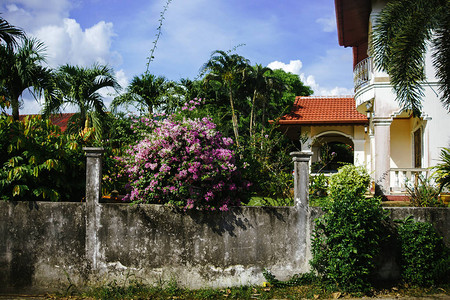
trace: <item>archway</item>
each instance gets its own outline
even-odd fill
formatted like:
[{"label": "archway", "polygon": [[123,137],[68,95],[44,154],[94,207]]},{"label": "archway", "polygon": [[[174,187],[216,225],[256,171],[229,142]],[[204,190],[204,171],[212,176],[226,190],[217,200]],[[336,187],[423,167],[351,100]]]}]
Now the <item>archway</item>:
[{"label": "archway", "polygon": [[354,161],[354,145],[352,139],[348,136],[339,132],[328,132],[316,136],[312,145],[312,150],[314,154],[312,161],[311,170],[314,173],[336,173],[338,168],[345,164],[352,164]]}]

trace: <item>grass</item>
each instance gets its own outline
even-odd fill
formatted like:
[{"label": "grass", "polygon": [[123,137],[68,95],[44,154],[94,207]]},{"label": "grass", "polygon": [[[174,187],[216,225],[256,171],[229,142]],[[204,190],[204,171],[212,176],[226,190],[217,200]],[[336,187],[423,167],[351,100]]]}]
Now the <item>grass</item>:
[{"label": "grass", "polygon": [[[247,205],[250,206],[292,206],[293,204],[287,199],[256,196],[255,196],[252,197]],[[411,203],[408,201],[383,201],[382,204],[383,207],[410,207]],[[327,201],[327,197],[310,197],[309,205],[313,207],[322,207]]]},{"label": "grass", "polygon": [[257,196],[252,196],[247,206],[293,206],[293,199],[288,199],[267,197]]},{"label": "grass", "polygon": [[[204,289],[187,289],[179,287],[175,282],[170,282],[162,286],[157,286],[145,285],[136,281],[130,281],[128,286],[120,285],[116,281],[100,287],[90,288],[84,292],[71,295],[48,295],[47,299],[320,299],[360,297],[365,295],[359,294],[351,295],[342,293],[319,283],[289,287],[278,287],[246,286],[214,289],[210,288]],[[424,288],[405,286],[399,286],[387,288],[379,288],[375,289],[367,296],[384,298],[389,297],[395,298],[406,296],[419,297],[429,295],[442,295],[445,297],[450,296],[450,284],[438,287]]]}]

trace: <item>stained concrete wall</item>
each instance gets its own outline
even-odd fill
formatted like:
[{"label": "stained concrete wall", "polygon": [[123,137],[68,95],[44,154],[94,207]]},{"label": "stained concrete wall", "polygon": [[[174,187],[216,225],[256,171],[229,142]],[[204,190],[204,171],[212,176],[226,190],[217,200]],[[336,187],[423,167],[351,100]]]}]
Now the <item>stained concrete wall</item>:
[{"label": "stained concrete wall", "polygon": [[[227,212],[180,211],[169,207],[156,205],[98,204],[99,221],[97,234],[86,236],[86,203],[53,203],[43,202],[31,204],[26,202],[16,203],[0,202],[0,292],[64,290],[71,283],[79,286],[105,283],[116,278],[121,282],[127,278],[138,278],[147,283],[151,283],[174,279],[184,286],[194,287],[209,286],[214,287],[262,283],[262,268],[269,268],[282,279],[296,273],[306,271],[308,267],[309,220],[301,220],[297,209],[293,207],[236,207]],[[93,243],[94,252],[89,250],[89,243]]]},{"label": "stained concrete wall", "polygon": [[0,292],[19,292],[37,289],[45,290],[50,287],[55,288],[66,288],[69,284],[67,277],[76,282],[81,282],[87,279],[86,275],[90,273],[85,254],[85,206],[79,203],[23,202],[15,203],[0,201]]}]

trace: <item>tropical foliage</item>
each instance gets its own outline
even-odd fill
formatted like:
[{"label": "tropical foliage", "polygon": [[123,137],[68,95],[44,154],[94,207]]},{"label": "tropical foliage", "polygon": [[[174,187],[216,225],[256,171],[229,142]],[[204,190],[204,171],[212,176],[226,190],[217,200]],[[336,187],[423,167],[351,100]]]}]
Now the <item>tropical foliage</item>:
[{"label": "tropical foliage", "polygon": [[436,171],[437,178],[437,182],[440,186],[439,187],[439,192],[440,192],[446,188],[450,188],[450,148],[443,148],[442,150],[441,148],[440,158],[441,162],[435,167]]},{"label": "tropical foliage", "polygon": [[19,40],[25,37],[25,36],[24,32],[20,29],[10,24],[4,19],[0,16],[0,41],[3,40],[9,48],[13,48],[18,46],[18,40],[17,42],[18,38]]},{"label": "tropical foliage", "polygon": [[397,99],[404,109],[412,110],[415,116],[420,116],[422,107],[421,102],[423,95],[423,87],[421,83],[425,78],[425,54],[430,42],[434,49],[433,56],[433,64],[436,69],[436,76],[441,84],[439,89],[442,93],[441,101],[446,109],[450,110],[450,2],[439,0],[397,0],[388,2],[378,17],[373,33],[373,47],[371,51],[375,59],[374,61],[377,67],[386,71],[390,76],[392,84],[397,95]]},{"label": "tropical foliage", "polygon": [[62,134],[59,127],[51,124],[50,120],[44,120],[40,117],[26,117],[23,121],[15,121],[12,117],[1,114],[0,119],[0,181],[1,199],[8,200],[22,200],[81,201],[84,194],[85,186],[84,156],[81,150],[82,142],[66,135]]},{"label": "tropical foliage", "polygon": [[[105,87],[116,93],[120,88],[111,68],[97,64],[87,67],[66,64],[54,70],[44,67],[44,45],[36,40],[24,38],[18,46],[13,42],[22,38],[21,32],[1,18],[0,35],[0,53],[2,61],[0,68],[0,101],[3,111],[12,106],[13,118],[18,121],[21,95],[24,90],[31,89],[37,99],[44,100],[43,117],[47,118],[68,108],[76,108],[77,112],[69,121],[66,131],[60,135],[106,147],[106,156],[104,168],[109,188],[123,190],[124,181],[118,180],[116,176],[121,171],[111,157],[124,153],[126,147],[136,144],[150,133],[136,125],[133,120],[119,111],[121,107],[134,106],[140,114],[155,122],[170,120],[164,114],[156,117],[154,113],[178,114],[192,120],[209,120],[225,138],[233,138],[233,143],[224,145],[230,151],[234,151],[233,164],[242,171],[242,177],[252,182],[251,192],[259,196],[280,199],[282,204],[292,204],[292,166],[288,153],[297,149],[295,145],[285,138],[269,120],[276,120],[289,110],[297,95],[308,95],[313,92],[301,82],[298,76],[279,70],[271,70],[258,64],[252,66],[247,59],[231,51],[216,50],[201,68],[202,72],[195,80],[183,79],[176,83],[148,72],[134,77],[124,93],[114,99],[111,107],[114,113],[108,113],[101,93]],[[202,98],[202,108],[190,110],[194,104],[184,105],[197,98]],[[190,128],[191,124],[179,123]]]},{"label": "tropical foliage", "polygon": [[429,286],[441,282],[448,283],[450,280],[450,249],[446,248],[443,242],[443,238],[440,236],[431,223],[421,222],[416,222],[410,217],[399,222],[398,230],[401,249],[401,275],[404,282],[411,284],[423,286]]},{"label": "tropical foliage", "polygon": [[162,105],[165,101],[165,99],[169,94],[169,89],[175,85],[162,76],[156,76],[149,73],[146,73],[140,76],[135,76],[132,80],[125,93],[122,94],[114,99],[111,105],[112,109],[117,110],[118,106],[134,104],[140,112],[148,115],[152,115],[154,109]]},{"label": "tropical foliage", "polygon": [[117,92],[120,87],[110,67],[94,64],[91,68],[87,68],[76,66],[64,65],[59,68],[56,74],[56,85],[59,92],[59,97],[55,98],[51,101],[46,101],[44,109],[44,115],[49,115],[58,112],[66,106],[71,105],[76,107],[78,112],[69,122],[68,133],[79,133],[81,130],[90,128],[89,123],[95,130],[95,137],[99,142],[102,138],[104,123],[107,117],[106,112],[106,108],[102,100],[102,97],[99,91],[104,88],[111,88]]},{"label": "tropical foliage", "polygon": [[235,102],[234,98],[235,94],[235,91],[244,80],[249,66],[249,61],[243,57],[237,54],[233,54],[229,55],[226,51],[216,50],[211,56],[209,60],[202,68],[203,71],[208,73],[205,77],[205,83],[212,81],[225,87],[229,98],[233,128],[236,144],[239,148],[239,137],[238,120],[236,115]]},{"label": "tropical foliage", "polygon": [[12,115],[15,120],[19,120],[20,95],[28,88],[37,99],[44,95],[47,101],[51,101],[54,97],[53,92],[53,75],[51,70],[41,65],[45,60],[43,52],[45,48],[43,43],[35,39],[24,38],[20,46],[16,49],[2,45],[0,45],[0,59],[2,63],[0,65],[0,97],[4,97],[4,102],[9,103],[12,108]]}]

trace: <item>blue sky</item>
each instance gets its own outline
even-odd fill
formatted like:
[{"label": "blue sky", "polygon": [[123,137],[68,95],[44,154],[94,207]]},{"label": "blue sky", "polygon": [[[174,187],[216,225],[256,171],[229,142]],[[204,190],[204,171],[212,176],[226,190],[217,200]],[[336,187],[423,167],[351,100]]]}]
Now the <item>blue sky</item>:
[{"label": "blue sky", "polygon": [[[257,63],[274,68],[281,68],[299,75],[304,82],[312,87],[316,95],[347,95],[352,93],[352,50],[338,46],[333,0],[319,0],[315,1],[301,0],[173,0],[168,7],[154,59],[150,65],[150,72],[156,75],[162,75],[172,80],[183,78],[194,79],[214,50],[229,50],[237,46],[236,52],[250,60],[253,65]],[[4,18],[14,25],[23,28],[29,35],[36,36],[47,45],[47,62],[52,68],[67,63],[76,65],[89,66],[95,63],[108,64],[114,69],[121,85],[125,87],[132,78],[145,72],[147,59],[157,32],[159,16],[166,2],[157,0],[1,0],[0,12]],[[28,96],[24,96],[25,105],[20,113],[36,113],[39,109],[38,104]],[[112,98],[105,93],[105,103],[109,103]]]}]

